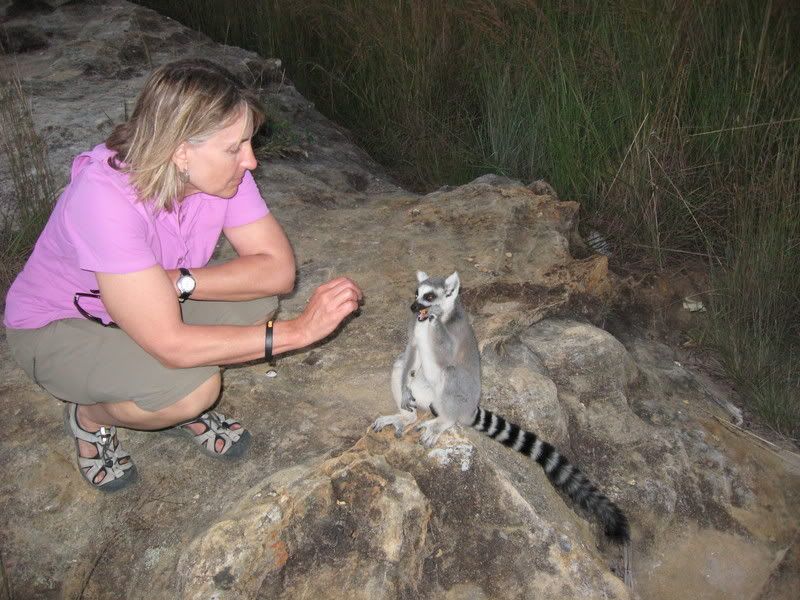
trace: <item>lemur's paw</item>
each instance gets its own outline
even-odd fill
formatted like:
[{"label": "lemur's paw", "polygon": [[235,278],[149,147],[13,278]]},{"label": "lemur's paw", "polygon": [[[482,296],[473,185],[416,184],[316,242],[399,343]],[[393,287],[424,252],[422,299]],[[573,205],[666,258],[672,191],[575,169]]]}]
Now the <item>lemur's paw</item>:
[{"label": "lemur's paw", "polygon": [[[378,432],[389,426],[395,427],[395,437],[399,438],[403,436],[405,428],[408,424],[408,419],[403,416],[405,415],[390,415],[388,416],[380,417],[374,421],[371,427],[372,431]],[[415,417],[411,417],[412,422]]]},{"label": "lemur's paw", "polygon": [[387,426],[391,424],[392,417],[387,416],[377,418],[372,424],[371,429],[376,432],[379,432]]},{"label": "lemur's paw", "polygon": [[423,431],[420,437],[420,441],[424,446],[429,448],[434,446],[443,432],[448,427],[442,427],[441,423],[437,423],[435,419],[430,420],[419,423],[415,428],[418,431]]},{"label": "lemur's paw", "polygon": [[407,411],[415,411],[417,407],[416,401],[413,397],[409,395],[408,397],[403,399],[401,403],[401,409]]},{"label": "lemur's paw", "polygon": [[439,317],[444,313],[443,308],[439,305],[434,305],[428,308],[428,319],[433,320]]},{"label": "lemur's paw", "polygon": [[431,430],[427,430],[423,432],[420,438],[421,443],[427,448],[431,448],[435,446],[440,436],[440,433]]}]

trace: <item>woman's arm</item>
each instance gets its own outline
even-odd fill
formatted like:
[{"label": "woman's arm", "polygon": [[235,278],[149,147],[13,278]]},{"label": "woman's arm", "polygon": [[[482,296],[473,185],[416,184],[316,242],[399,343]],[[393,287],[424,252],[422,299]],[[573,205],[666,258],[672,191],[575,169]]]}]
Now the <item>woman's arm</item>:
[{"label": "woman's arm", "polygon": [[[196,300],[240,301],[292,292],[295,279],[295,261],[290,243],[282,227],[271,213],[247,225],[225,229],[224,233],[239,256],[222,264],[190,269],[197,285],[191,297]],[[166,271],[177,296],[176,283],[180,272],[175,269]]]},{"label": "woman's arm", "polygon": [[[126,274],[96,273],[102,299],[112,319],[146,351],[169,368],[184,368],[197,366],[239,363],[264,357],[265,325],[241,326],[213,325],[187,325],[182,321],[173,283],[161,267],[154,266],[144,270]],[[346,278],[337,278],[316,289],[302,314],[295,319],[275,322],[273,334],[273,355],[310,345],[332,333],[345,317],[356,310],[362,297],[362,292],[354,282]]]}]

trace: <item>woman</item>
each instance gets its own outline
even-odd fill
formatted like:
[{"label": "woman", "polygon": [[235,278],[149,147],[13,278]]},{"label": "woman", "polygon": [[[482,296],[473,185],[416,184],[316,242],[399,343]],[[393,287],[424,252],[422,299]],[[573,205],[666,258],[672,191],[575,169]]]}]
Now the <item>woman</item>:
[{"label": "woman", "polygon": [[[250,361],[307,346],[329,335],[358,305],[363,295],[354,281],[338,277],[315,290],[302,314],[293,320],[269,321],[277,306],[276,295],[290,292],[294,287],[295,263],[289,240],[260,195],[250,171],[257,166],[250,140],[265,116],[256,98],[232,73],[209,61],[189,58],[158,68],[147,80],[130,119],[116,128],[104,143],[74,159],[70,182],[60,197],[28,261],[8,292],[5,317],[9,346],[22,368],[49,393],[66,402],[66,423],[76,442],[80,473],[99,490],[119,489],[135,479],[135,465],[119,444],[115,427],[149,430],[166,429],[191,436],[203,450],[217,457],[241,456],[250,437],[239,422],[210,410],[221,390],[220,365]],[[222,232],[239,256],[223,264],[207,264]]]}]

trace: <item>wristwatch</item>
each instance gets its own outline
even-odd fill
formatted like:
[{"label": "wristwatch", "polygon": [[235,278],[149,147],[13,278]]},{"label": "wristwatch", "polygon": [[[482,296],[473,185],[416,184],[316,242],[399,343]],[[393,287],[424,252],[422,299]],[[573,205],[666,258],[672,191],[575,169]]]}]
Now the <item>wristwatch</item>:
[{"label": "wristwatch", "polygon": [[188,269],[181,267],[179,269],[180,275],[176,283],[177,288],[180,292],[179,298],[179,302],[183,302],[188,298],[189,298],[195,289],[196,285],[196,281]]}]

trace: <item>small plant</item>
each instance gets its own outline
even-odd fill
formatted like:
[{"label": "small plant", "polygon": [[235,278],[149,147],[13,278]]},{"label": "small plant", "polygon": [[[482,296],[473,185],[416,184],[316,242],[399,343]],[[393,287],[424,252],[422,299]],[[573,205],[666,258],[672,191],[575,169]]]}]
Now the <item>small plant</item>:
[{"label": "small plant", "polygon": [[275,158],[308,158],[308,152],[301,146],[306,143],[313,143],[313,139],[308,135],[303,136],[286,120],[277,116],[267,107],[268,116],[265,123],[254,136],[253,144],[256,157],[260,160]]}]

